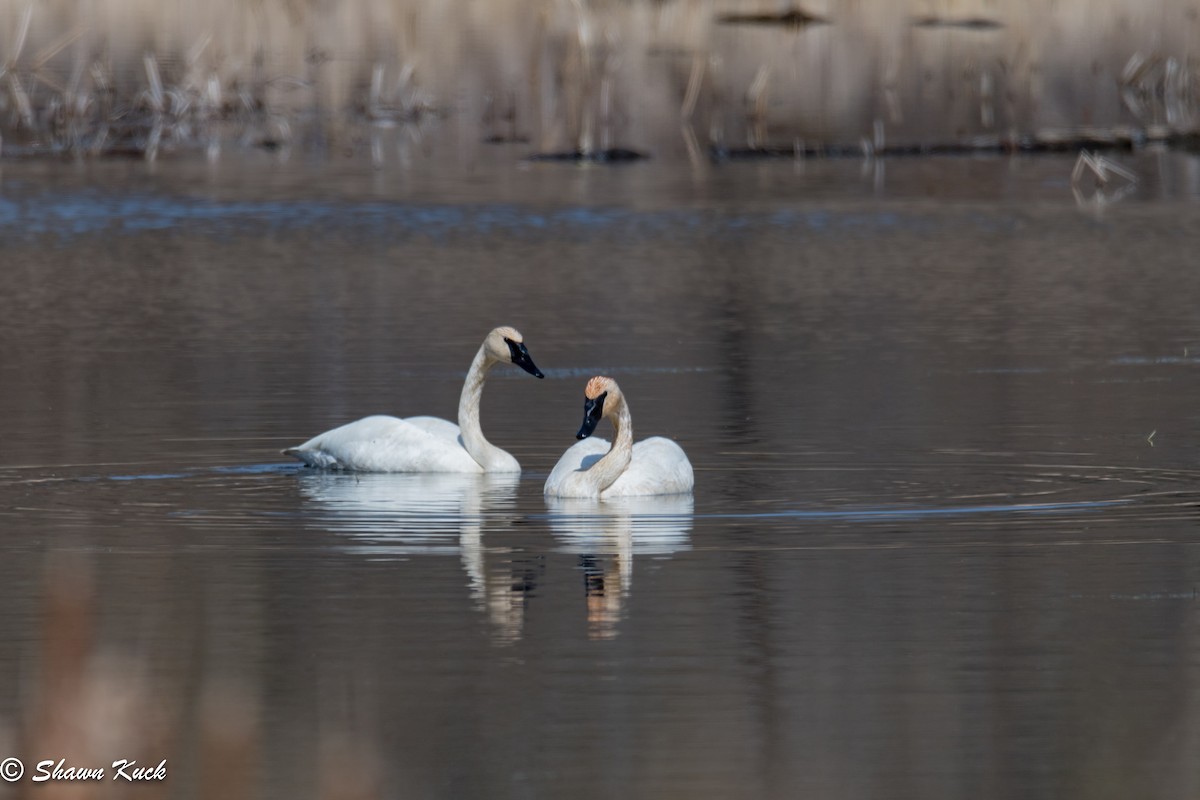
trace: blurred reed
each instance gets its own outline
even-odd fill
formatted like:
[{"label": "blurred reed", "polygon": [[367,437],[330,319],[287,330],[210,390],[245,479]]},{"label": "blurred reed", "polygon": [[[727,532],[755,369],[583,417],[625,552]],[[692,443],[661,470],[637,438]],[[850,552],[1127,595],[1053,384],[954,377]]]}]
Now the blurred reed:
[{"label": "blurred reed", "polygon": [[[195,797],[204,800],[233,800],[280,794],[266,763],[268,746],[262,730],[263,699],[269,688],[213,669],[199,650],[189,664],[177,663],[165,670],[152,641],[143,639],[141,646],[119,645],[101,636],[100,605],[89,560],[79,555],[61,552],[51,556],[46,573],[37,653],[26,659],[31,667],[18,690],[16,719],[0,719],[0,747],[5,757],[16,756],[24,760],[24,776],[12,783],[0,784],[0,796],[33,797],[52,800],[103,800],[135,795],[140,798]],[[370,800],[381,796],[381,774],[375,741],[335,723],[333,714],[316,735],[315,793],[316,800]],[[63,759],[62,768],[103,768],[103,780],[32,780],[39,761]],[[115,759],[128,759],[152,770],[165,758],[166,779],[140,781],[136,787],[115,777]],[[288,772],[299,771],[299,764],[287,763]]]},{"label": "blurred reed", "polygon": [[4,154],[131,154],[153,159],[162,149],[201,148],[214,158],[228,143],[275,148],[302,146],[368,152],[373,129],[404,125],[416,136],[431,125],[450,125],[450,140],[471,158],[482,142],[526,142],[529,152],[595,154],[623,147],[658,154],[877,152],[934,147],[995,148],[1124,145],[1189,136],[1197,129],[1198,8],[1178,0],[1013,0],[809,0],[803,6],[766,0],[365,0],[333,4],[306,0],[213,0],[205,4],[140,0],[0,0],[0,129]]}]

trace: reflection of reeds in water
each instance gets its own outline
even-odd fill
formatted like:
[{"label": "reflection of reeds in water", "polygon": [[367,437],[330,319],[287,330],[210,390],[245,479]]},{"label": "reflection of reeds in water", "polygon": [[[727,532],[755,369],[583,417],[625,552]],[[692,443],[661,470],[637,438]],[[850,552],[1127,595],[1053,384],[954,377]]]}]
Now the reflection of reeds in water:
[{"label": "reflection of reeds in water", "polygon": [[[39,785],[32,782],[38,761],[65,759],[64,767],[105,768],[105,777],[112,777],[111,763],[120,757],[138,761],[139,766],[156,766],[172,747],[180,706],[153,702],[145,663],[106,649],[94,640],[93,609],[90,575],[78,561],[61,561],[48,572],[38,680],[29,688],[27,713],[22,723],[19,749],[25,761],[25,775],[18,787],[29,789],[29,794],[44,797],[102,798],[122,796],[129,787],[117,785],[111,780],[78,783],[52,781]],[[166,786],[150,787],[147,796],[166,797]]]},{"label": "reflection of reeds in water", "polygon": [[[206,674],[171,685],[152,670],[152,653],[111,646],[99,640],[91,573],[85,561],[60,556],[47,571],[37,675],[19,694],[17,734],[10,737],[0,723],[0,743],[5,757],[18,756],[24,761],[25,775],[13,784],[17,797],[87,800],[98,798],[192,796],[207,800],[237,800],[259,796],[273,784],[263,765],[260,692],[237,679]],[[365,800],[381,796],[379,763],[371,742],[324,730],[318,740],[317,797],[323,800]],[[64,759],[63,768],[103,768],[104,780],[32,780],[39,761]],[[164,759],[167,779],[133,784],[113,778],[116,759],[128,759],[152,770]]]},{"label": "reflection of reeds in water", "polygon": [[1193,131],[1196,126],[1198,12],[1173,0],[1072,0],[1058,3],[890,2],[780,4],[747,0],[497,0],[485,4],[455,0],[367,0],[351,3],[219,0],[195,4],[108,0],[87,4],[0,0],[0,124],[6,152],[158,153],[164,147],[205,146],[214,155],[229,138],[270,148],[289,147],[296,139],[352,150],[370,141],[372,128],[450,119],[460,156],[473,159],[482,141],[528,141],[531,150],[594,153],[617,147],[686,152],[859,146],[880,151],[886,144],[1054,145],[1075,137],[1123,143]]}]

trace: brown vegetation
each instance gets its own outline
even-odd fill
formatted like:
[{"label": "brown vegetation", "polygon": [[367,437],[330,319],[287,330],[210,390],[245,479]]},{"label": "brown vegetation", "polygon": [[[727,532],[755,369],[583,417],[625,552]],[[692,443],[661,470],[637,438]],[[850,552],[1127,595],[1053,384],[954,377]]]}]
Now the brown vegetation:
[{"label": "brown vegetation", "polygon": [[400,0],[318,3],[311,0],[221,0],[200,4],[107,0],[85,5],[58,1],[0,0],[0,125],[4,154],[133,154],[153,158],[164,148],[205,148],[214,156],[227,142],[281,149],[299,144],[357,150],[373,128],[450,123],[464,141],[525,143],[530,153],[569,152],[584,156],[623,148],[660,154],[873,151],[928,147],[1006,148],[1106,140],[1125,145],[1195,133],[1196,121],[1198,10],[1193,2],[1122,0],[1060,2],[811,2],[802,5],[723,0],[551,0],[482,3]]}]

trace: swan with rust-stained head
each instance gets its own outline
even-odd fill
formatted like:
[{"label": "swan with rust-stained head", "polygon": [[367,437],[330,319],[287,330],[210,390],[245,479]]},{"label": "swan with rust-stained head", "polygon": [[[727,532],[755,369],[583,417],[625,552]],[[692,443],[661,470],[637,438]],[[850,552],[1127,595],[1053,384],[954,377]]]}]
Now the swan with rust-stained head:
[{"label": "swan with rust-stained head", "polygon": [[513,328],[502,325],[488,334],[471,364],[460,398],[457,425],[446,420],[425,416],[404,419],[380,415],[367,417],[323,433],[298,446],[281,451],[313,467],[370,472],[520,472],[520,465],[513,456],[488,442],[481,431],[479,415],[481,395],[488,371],[497,363],[512,363],[538,378],[544,377],[531,358],[520,333]]},{"label": "swan with rust-stained head", "polygon": [[[662,437],[652,437],[634,444],[630,412],[620,388],[613,378],[598,376],[590,380],[585,389],[584,422],[576,438],[582,440],[565,452],[545,483],[544,495],[555,497],[605,498],[627,496],[663,495],[690,493],[694,485],[693,469],[683,449],[673,441]],[[614,443],[589,438],[603,418],[610,419],[615,430]]]}]

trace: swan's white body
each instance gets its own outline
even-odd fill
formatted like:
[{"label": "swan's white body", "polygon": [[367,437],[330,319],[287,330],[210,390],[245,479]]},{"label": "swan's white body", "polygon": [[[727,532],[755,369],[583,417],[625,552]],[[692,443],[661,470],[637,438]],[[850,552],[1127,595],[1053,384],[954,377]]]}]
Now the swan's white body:
[{"label": "swan's white body", "polygon": [[492,466],[486,469],[465,449],[459,425],[435,417],[415,417],[406,419],[376,414],[328,431],[295,448],[285,451],[312,467],[370,472],[454,473],[519,472],[521,467],[514,457],[497,447],[498,457],[490,459]]},{"label": "swan's white body", "polygon": [[570,447],[559,460],[546,482],[544,493],[551,497],[590,498],[603,498],[680,494],[692,492],[694,484],[693,470],[685,453],[677,443],[663,437],[653,437],[631,445],[629,464],[606,488],[600,489],[599,473],[592,474],[592,469],[614,448],[607,440],[588,438]]},{"label": "swan's white body", "polygon": [[634,444],[630,412],[618,386],[611,378],[596,378],[589,382],[585,395],[591,401],[603,394],[603,417],[611,419],[615,429],[613,444],[601,440],[586,438],[569,448],[553,469],[544,486],[544,494],[553,497],[580,498],[607,498],[691,493],[694,486],[693,468],[682,448],[673,441],[662,437],[653,437]]},{"label": "swan's white body", "polygon": [[[479,416],[480,401],[487,373],[497,362],[513,363],[506,350],[505,339],[522,342],[521,335],[511,328],[496,328],[484,341],[470,367],[460,399],[457,424],[427,415],[403,419],[382,415],[370,416],[323,433],[298,446],[282,451],[313,467],[368,472],[461,473],[520,472],[520,465],[512,455],[488,442],[481,430]],[[542,376],[533,366],[533,375]]]}]

